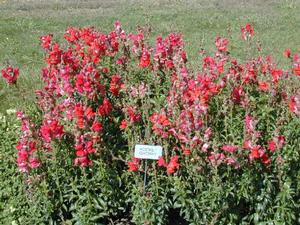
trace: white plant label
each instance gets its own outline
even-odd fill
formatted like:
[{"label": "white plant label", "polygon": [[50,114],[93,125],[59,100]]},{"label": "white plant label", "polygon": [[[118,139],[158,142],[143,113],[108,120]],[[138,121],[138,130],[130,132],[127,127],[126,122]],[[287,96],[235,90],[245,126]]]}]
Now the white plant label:
[{"label": "white plant label", "polygon": [[134,157],[136,158],[145,159],[149,159],[158,160],[162,155],[162,146],[146,145],[142,145],[136,144],[138,145],[135,145]]}]

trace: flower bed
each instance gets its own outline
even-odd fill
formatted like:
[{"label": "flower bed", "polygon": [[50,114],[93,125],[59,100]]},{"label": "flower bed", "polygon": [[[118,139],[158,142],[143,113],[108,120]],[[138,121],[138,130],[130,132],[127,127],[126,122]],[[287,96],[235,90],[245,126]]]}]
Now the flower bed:
[{"label": "flower bed", "polygon": [[[62,44],[53,41],[53,34],[41,36],[41,45],[45,51],[46,67],[42,69],[43,88],[37,91],[37,108],[30,113],[16,112],[21,124],[20,138],[17,144],[17,166],[22,173],[25,187],[24,193],[29,209],[37,214],[33,218],[23,217],[31,223],[72,221],[77,224],[121,223],[122,219],[139,224],[167,224],[171,217],[180,218],[188,224],[214,224],[274,222],[299,223],[299,153],[300,103],[299,80],[300,54],[285,50],[284,57],[292,64],[289,70],[280,68],[271,56],[263,56],[259,47],[256,54],[243,63],[229,54],[230,42],[227,38],[217,37],[215,41],[216,51],[211,55],[201,51],[202,60],[196,70],[190,69],[182,35],[177,33],[171,33],[165,38],[157,37],[153,48],[149,43],[142,28],[135,34],[127,34],[117,21],[113,31],[107,34],[88,28],[68,28],[64,35],[66,43]],[[154,144],[163,146],[163,156],[149,163],[145,172],[145,160],[134,158],[133,153],[135,144]],[[241,28],[242,37],[249,52],[255,49],[255,33],[250,23]],[[8,84],[15,85],[19,74],[19,70],[9,66],[1,71]],[[39,207],[31,206],[32,201]]]}]

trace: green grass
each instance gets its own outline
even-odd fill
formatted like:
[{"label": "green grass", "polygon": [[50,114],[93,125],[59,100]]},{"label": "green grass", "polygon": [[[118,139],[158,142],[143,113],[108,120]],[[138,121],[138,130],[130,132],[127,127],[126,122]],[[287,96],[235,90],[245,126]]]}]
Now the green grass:
[{"label": "green grass", "polygon": [[[155,36],[160,35],[164,36],[173,31],[180,32],[184,35],[187,51],[194,66],[199,62],[198,50],[202,47],[212,52],[215,37],[218,35],[230,37],[230,48],[232,55],[243,58],[247,55],[240,37],[240,27],[250,21],[254,26],[257,38],[261,41],[265,54],[273,54],[280,64],[284,64],[282,53],[285,48],[290,48],[294,51],[300,51],[299,25],[300,21],[300,1],[287,0],[283,1],[269,0],[264,1],[258,0],[204,0],[200,1],[192,0],[187,1],[179,0],[157,0],[153,1],[121,0],[106,0],[98,1],[88,0],[84,1],[74,0],[66,0],[30,1],[20,0],[16,1],[0,0],[0,68],[7,62],[20,67],[21,73],[19,84],[19,88],[9,88],[4,82],[0,80],[0,112],[10,108],[18,108],[26,105],[34,100],[33,90],[40,86],[39,76],[40,70],[43,65],[43,53],[39,45],[39,36],[48,33],[53,33],[57,39],[61,39],[65,29],[70,26],[93,26],[100,30],[107,31],[112,29],[114,21],[120,20],[125,30],[129,32],[134,32],[137,26],[150,26],[152,30],[151,36],[153,41]],[[22,94],[25,98],[19,98]]]}]

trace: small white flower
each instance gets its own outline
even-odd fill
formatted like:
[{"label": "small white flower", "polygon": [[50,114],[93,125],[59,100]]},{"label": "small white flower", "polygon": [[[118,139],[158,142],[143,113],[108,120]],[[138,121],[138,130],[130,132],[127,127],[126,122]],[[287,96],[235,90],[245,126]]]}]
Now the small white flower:
[{"label": "small white flower", "polygon": [[16,113],[16,109],[7,109],[6,112],[8,115],[11,115]]}]

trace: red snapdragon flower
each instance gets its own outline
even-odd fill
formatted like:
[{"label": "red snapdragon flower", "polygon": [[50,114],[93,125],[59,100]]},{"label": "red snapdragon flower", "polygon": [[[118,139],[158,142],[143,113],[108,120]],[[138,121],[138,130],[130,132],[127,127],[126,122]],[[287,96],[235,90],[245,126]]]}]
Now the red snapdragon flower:
[{"label": "red snapdragon flower", "polygon": [[110,89],[109,89],[110,91],[114,96],[118,96],[123,83],[122,84],[121,77],[121,76],[117,74],[113,75],[112,74],[110,85]]},{"label": "red snapdragon flower", "polygon": [[76,28],[71,27],[67,29],[64,35],[64,38],[70,43],[75,43],[79,40],[80,36],[80,31]]},{"label": "red snapdragon flower", "polygon": [[279,149],[282,148],[285,143],[285,137],[281,135],[277,136],[276,136],[272,138],[272,139],[268,141],[268,149],[273,152],[274,152]]},{"label": "red snapdragon flower", "polygon": [[157,164],[159,167],[166,167],[167,165],[163,156],[162,156],[158,159]]},{"label": "red snapdragon flower", "polygon": [[290,49],[286,49],[283,54],[286,58],[290,58],[291,57],[291,53],[292,53]]},{"label": "red snapdragon flower", "polygon": [[152,129],[155,134],[160,135],[164,138],[168,137],[169,133],[166,131],[165,131],[171,124],[168,118],[165,114],[166,113],[153,113],[151,117],[150,118],[151,123],[153,124]]},{"label": "red snapdragon flower", "polygon": [[42,44],[40,44],[42,47],[43,48],[46,50],[50,50],[53,36],[53,34],[50,34],[42,36],[40,38],[40,43]]},{"label": "red snapdragon flower", "polygon": [[191,149],[187,147],[183,146],[181,146],[183,151],[183,154],[187,156],[191,154]]},{"label": "red snapdragon flower", "polygon": [[32,169],[38,168],[41,164],[39,158],[38,158],[36,153],[38,149],[37,144],[38,144],[36,138],[35,140],[36,133],[33,125],[29,120],[22,112],[18,111],[16,114],[17,118],[21,120],[22,132],[21,136],[18,142],[17,141],[16,149],[18,150],[17,157],[17,164],[21,172],[27,173]]},{"label": "red snapdragon flower", "polygon": [[88,120],[89,120],[93,119],[96,113],[95,113],[91,107],[86,107],[85,111],[85,115]]},{"label": "red snapdragon flower", "polygon": [[300,54],[295,54],[293,58],[293,64],[294,62],[293,69],[293,73],[298,76],[300,76]]},{"label": "red snapdragon flower", "polygon": [[277,150],[276,142],[273,140],[269,140],[268,143],[268,149],[273,152],[275,152],[276,148]]},{"label": "red snapdragon flower", "polygon": [[126,113],[128,114],[130,121],[131,124],[136,123],[140,121],[141,116],[140,114],[136,112],[136,109],[130,106],[128,108],[127,106]]},{"label": "red snapdragon flower", "polygon": [[252,37],[253,35],[254,37],[254,30],[251,24],[249,23],[248,23],[245,25],[246,26],[241,28],[242,37],[245,41],[246,40]]},{"label": "red snapdragon flower", "polygon": [[92,124],[91,130],[95,132],[101,132],[103,129],[102,123],[101,123],[98,121],[94,121],[93,126]]},{"label": "red snapdragon flower", "polygon": [[295,64],[293,68],[293,73],[298,76],[300,76],[300,64]]},{"label": "red snapdragon flower", "polygon": [[127,124],[126,120],[122,120],[120,124],[119,128],[123,130],[126,129],[127,125]]},{"label": "red snapdragon flower", "polygon": [[254,146],[251,140],[245,140],[243,143],[243,147],[244,149],[248,149],[249,150],[253,148]]},{"label": "red snapdragon flower", "polygon": [[133,172],[137,171],[140,165],[139,166],[140,159],[133,157],[131,161],[128,162],[128,171]]},{"label": "red snapdragon flower", "polygon": [[273,80],[272,78],[272,82],[276,84],[277,83],[278,83],[280,77],[284,74],[283,71],[283,70],[277,68],[273,68],[271,69],[271,73]]},{"label": "red snapdragon flower", "polygon": [[272,161],[271,160],[267,154],[265,153],[261,156],[261,160],[263,164],[268,164]]},{"label": "red snapdragon flower", "polygon": [[7,82],[9,84],[15,84],[17,80],[17,79],[19,76],[19,68],[14,68],[10,65],[7,66],[7,67],[1,70],[2,76]]},{"label": "red snapdragon flower", "polygon": [[98,114],[101,116],[106,116],[110,114],[112,110],[112,106],[110,102],[106,97],[103,101],[102,106],[101,104],[98,108]]},{"label": "red snapdragon flower", "polygon": [[60,49],[60,45],[57,43],[53,45],[52,48],[51,52],[49,53],[49,57],[47,59],[47,63],[50,65],[56,65],[60,63],[61,61],[62,54],[62,50]]},{"label": "red snapdragon flower", "polygon": [[167,172],[169,175],[172,174],[178,170],[180,165],[178,161],[179,157],[180,156],[175,155],[174,157],[173,155],[168,165],[167,166]]},{"label": "red snapdragon flower", "polygon": [[39,159],[35,157],[31,158],[30,157],[29,164],[30,168],[34,169],[39,167],[41,164]]},{"label": "red snapdragon flower", "polygon": [[259,146],[254,146],[251,150],[249,157],[252,159],[256,159],[261,157],[263,154],[261,147],[258,145]]},{"label": "red snapdragon flower", "polygon": [[49,142],[53,139],[57,139],[61,138],[64,132],[63,129],[63,125],[60,125],[58,121],[56,120],[44,120],[43,124],[40,129],[40,131],[41,135],[45,142]]},{"label": "red snapdragon flower", "polygon": [[232,100],[234,103],[239,104],[241,103],[241,100],[244,95],[244,91],[242,86],[237,86],[239,87],[234,87],[231,95]]},{"label": "red snapdragon flower", "polygon": [[269,88],[269,84],[267,82],[263,81],[260,81],[258,82],[259,90],[264,92],[268,90]]},{"label": "red snapdragon flower", "polygon": [[93,146],[93,141],[89,140],[86,140],[83,135],[79,135],[81,136],[76,137],[76,143],[74,147],[76,152],[76,157],[74,161],[75,166],[88,166],[92,164],[92,161],[87,157],[91,154],[92,154],[96,152],[96,150]]},{"label": "red snapdragon flower", "polygon": [[90,160],[85,156],[83,157],[81,157],[75,158],[74,163],[75,166],[80,166],[84,167],[92,165],[92,161]]},{"label": "red snapdragon flower", "polygon": [[217,47],[218,51],[223,52],[227,52],[227,46],[229,42],[227,38],[225,38],[217,37],[215,41],[216,49]]},{"label": "red snapdragon flower", "polygon": [[17,156],[17,164],[19,168],[20,171],[23,172],[23,173],[28,172],[28,165],[29,155],[27,151],[25,150],[19,150]]},{"label": "red snapdragon flower", "polygon": [[260,159],[263,164],[268,164],[272,161],[271,160],[267,154],[265,153],[264,149],[262,149],[260,145],[257,145],[253,147],[252,148],[250,152],[250,155],[249,156],[250,160],[259,159]]},{"label": "red snapdragon flower", "polygon": [[144,68],[148,67],[149,66],[151,62],[150,61],[150,54],[148,50],[144,49],[141,56],[140,60],[139,67]]}]

